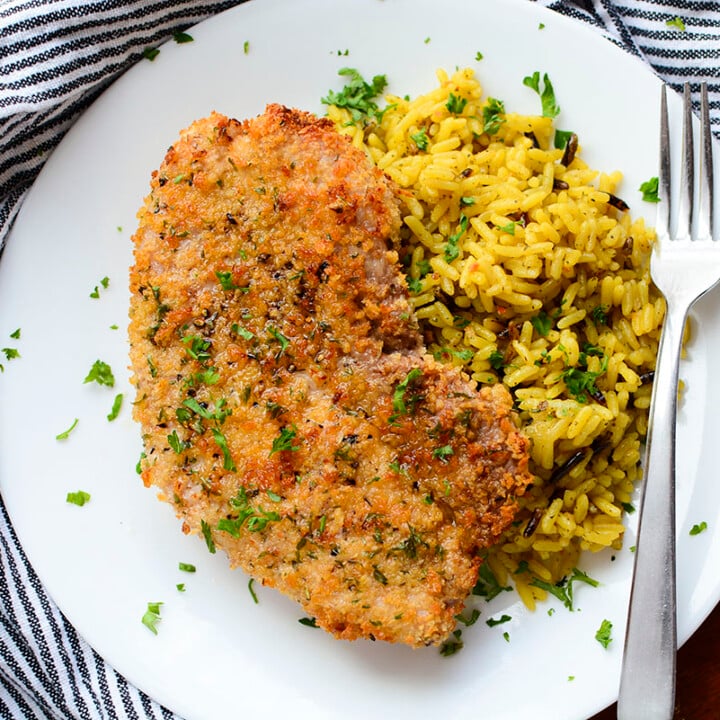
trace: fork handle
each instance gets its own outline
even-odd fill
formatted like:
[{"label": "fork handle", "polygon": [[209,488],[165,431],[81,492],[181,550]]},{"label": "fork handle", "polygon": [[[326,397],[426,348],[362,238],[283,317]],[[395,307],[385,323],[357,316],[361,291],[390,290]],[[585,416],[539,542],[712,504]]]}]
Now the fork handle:
[{"label": "fork handle", "polygon": [[677,638],[676,621],[675,508],[675,451],[677,400],[680,352],[689,303],[679,303],[665,318],[658,354],[652,394],[652,410],[647,434],[644,470],[645,480],[640,509],[633,578],[618,702],[617,720],[672,720],[674,713]]}]

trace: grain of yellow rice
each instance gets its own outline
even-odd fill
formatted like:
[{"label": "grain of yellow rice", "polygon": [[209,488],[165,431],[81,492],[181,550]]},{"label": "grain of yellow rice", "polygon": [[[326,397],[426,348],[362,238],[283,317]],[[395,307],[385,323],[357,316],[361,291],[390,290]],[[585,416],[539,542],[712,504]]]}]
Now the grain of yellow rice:
[{"label": "grain of yellow rice", "polygon": [[[512,582],[524,603],[531,609],[548,595],[532,581],[558,582],[577,566],[581,552],[621,548],[624,516],[639,474],[641,442],[646,432],[650,392],[648,374],[653,370],[665,305],[650,281],[648,262],[654,231],[609,203],[622,176],[617,172],[602,174],[583,163],[580,149],[568,166],[562,165],[563,149],[554,148],[554,129],[551,118],[504,113],[498,132],[489,135],[482,123],[487,100],[472,70],[460,69],[451,76],[438,70],[438,87],[413,101],[389,95],[380,124],[352,124],[348,111],[331,106],[327,112],[340,131],[347,134],[401,187],[404,221],[402,232],[413,305],[423,326],[433,339],[429,349],[440,359],[463,366],[479,384],[504,382],[513,393],[521,422],[532,443],[532,468],[538,480],[522,500],[517,521],[488,555],[487,562],[501,585]],[[572,382],[572,373],[592,373],[597,393],[579,392]],[[447,107],[450,94],[467,101],[460,113],[452,113]],[[422,150],[411,136],[424,132],[428,144]]]}]

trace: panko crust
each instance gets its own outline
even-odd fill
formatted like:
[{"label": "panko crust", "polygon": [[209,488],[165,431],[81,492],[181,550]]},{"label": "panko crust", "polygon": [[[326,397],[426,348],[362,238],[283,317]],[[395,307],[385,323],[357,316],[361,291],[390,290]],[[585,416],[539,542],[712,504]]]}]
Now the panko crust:
[{"label": "panko crust", "polygon": [[500,385],[478,390],[465,374],[426,355],[396,253],[400,219],[394,186],[326,120],[278,105],[270,105],[264,114],[241,123],[216,113],[187,127],[153,176],[134,237],[135,263],[130,272],[130,356],[137,392],[134,415],[143,428],[142,480],[175,506],[185,531],[203,536],[210,547],[226,551],[232,565],[293,598],[326,630],[344,639],[371,638],[422,646],[444,641],[477,578],[481,550],[494,542],[515,516],[516,500],[530,481],[527,440],[514,426],[510,394]]}]

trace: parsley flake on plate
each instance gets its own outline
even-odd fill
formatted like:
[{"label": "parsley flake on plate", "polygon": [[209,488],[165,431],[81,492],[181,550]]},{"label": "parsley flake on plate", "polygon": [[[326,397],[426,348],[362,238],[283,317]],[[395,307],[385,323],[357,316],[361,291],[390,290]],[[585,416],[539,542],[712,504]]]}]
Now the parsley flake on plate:
[{"label": "parsley flake on plate", "polygon": [[606,650],[612,640],[611,633],[613,625],[608,619],[604,619],[601,624],[595,635],[595,638]]},{"label": "parsley flake on plate", "polygon": [[91,497],[90,494],[82,490],[78,490],[77,492],[68,492],[66,498],[66,502],[82,507],[83,506],[90,501]]},{"label": "parsley flake on plate", "polygon": [[148,602],[147,609],[142,618],[142,622],[152,633],[158,635],[157,624],[161,619],[160,614],[160,607],[165,603],[161,602]]},{"label": "parsley flake on plate", "polygon": [[110,412],[107,416],[107,420],[111,421],[115,420],[118,416],[120,412],[122,406],[123,398],[123,393],[118,393],[115,398]]},{"label": "parsley flake on plate", "polygon": [[387,86],[387,80],[385,75],[375,75],[370,83],[366,82],[357,69],[345,67],[339,70],[338,74],[348,79],[348,82],[340,92],[330,90],[325,98],[320,99],[322,103],[348,109],[355,124],[361,121],[366,124],[372,120],[379,120],[382,115],[375,100]]},{"label": "parsley flake on plate", "polygon": [[689,533],[690,536],[695,536],[707,530],[708,526],[706,520],[701,522],[693,525]]},{"label": "parsley flake on plate", "polygon": [[56,440],[64,440],[68,438],[71,433],[75,428],[79,422],[79,418],[75,418],[73,422],[69,428],[62,432],[56,435]]},{"label": "parsley flake on plate", "polygon": [[543,117],[555,118],[560,112],[560,108],[556,101],[554,89],[547,73],[542,76],[543,87],[541,91],[540,86],[540,75],[539,71],[535,71],[531,76],[526,76],[523,80],[523,84],[532,89],[540,96]]},{"label": "parsley flake on plate", "polygon": [[659,178],[655,175],[640,185],[639,189],[642,194],[642,199],[647,202],[656,203],[660,202],[660,199],[658,195],[659,185]]},{"label": "parsley flake on plate", "polygon": [[103,361],[99,360],[96,360],[90,370],[83,382],[86,383],[95,382],[101,385],[110,387],[114,387],[115,380],[111,369],[109,365]]},{"label": "parsley flake on plate", "polygon": [[173,33],[173,39],[176,43],[181,44],[192,42],[195,40],[192,36],[185,32],[178,31]]}]

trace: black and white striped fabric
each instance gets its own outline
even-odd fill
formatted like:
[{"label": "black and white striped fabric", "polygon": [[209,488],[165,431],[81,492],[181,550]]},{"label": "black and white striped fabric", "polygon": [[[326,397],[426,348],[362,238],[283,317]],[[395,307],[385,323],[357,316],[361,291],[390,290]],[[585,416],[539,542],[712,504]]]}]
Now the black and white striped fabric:
[{"label": "black and white striped fabric", "polygon": [[[238,0],[215,2],[185,0],[0,0],[0,249],[4,244],[24,196],[46,159],[74,121],[112,80],[143,56],[143,49],[152,47],[210,15],[238,4]],[[20,547],[0,496],[0,717],[12,719],[65,720],[155,719],[176,717],[126,682],[89,647],[49,599]],[[541,4],[593,27],[627,51],[643,59],[669,84],[677,89],[688,80],[696,91],[701,80],[709,83],[712,119],[716,134],[720,135],[720,2],[705,0],[536,0]]]}]

